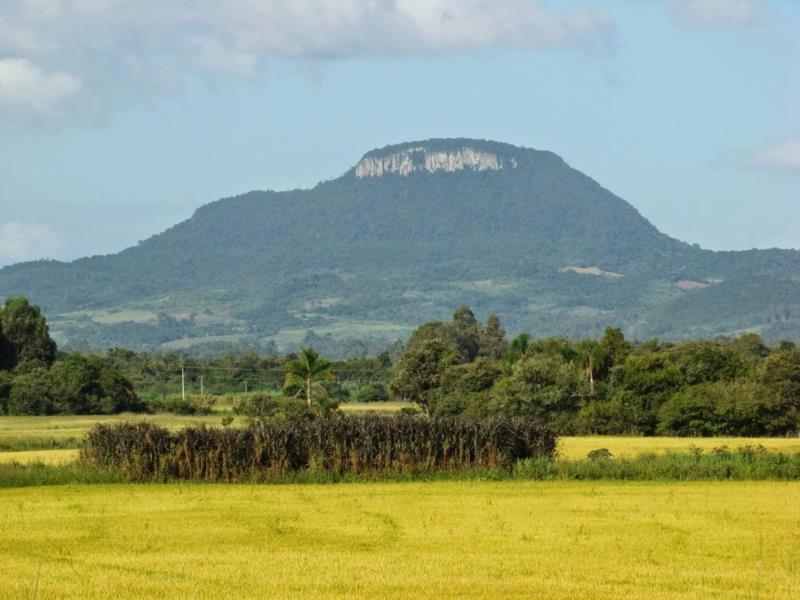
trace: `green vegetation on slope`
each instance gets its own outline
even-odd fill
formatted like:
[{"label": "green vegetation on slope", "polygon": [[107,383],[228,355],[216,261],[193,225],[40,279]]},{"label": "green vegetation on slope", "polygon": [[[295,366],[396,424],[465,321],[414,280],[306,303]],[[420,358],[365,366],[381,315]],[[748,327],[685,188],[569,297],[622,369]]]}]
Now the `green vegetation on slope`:
[{"label": "green vegetation on slope", "polygon": [[[311,331],[305,342],[328,354],[372,354],[422,319],[445,318],[451,307],[468,302],[480,314],[498,313],[511,330],[574,337],[600,335],[607,326],[621,327],[629,336],[698,337],[758,328],[771,340],[800,334],[800,252],[780,250],[714,253],[661,235],[638,211],[551,153],[477,140],[432,140],[375,150],[367,156],[383,156],[414,146],[430,152],[461,150],[466,147],[497,155],[509,167],[498,170],[419,173],[357,178],[353,170],[308,190],[249,193],[207,204],[188,220],[117,255],[81,259],[72,263],[36,262],[0,269],[0,296],[25,294],[45,308],[60,339],[74,346],[150,348],[205,339],[214,347],[237,343],[267,353],[283,340],[286,331]],[[322,348],[317,331],[336,330],[329,349]],[[128,321],[109,317],[111,313],[130,315]]]}]

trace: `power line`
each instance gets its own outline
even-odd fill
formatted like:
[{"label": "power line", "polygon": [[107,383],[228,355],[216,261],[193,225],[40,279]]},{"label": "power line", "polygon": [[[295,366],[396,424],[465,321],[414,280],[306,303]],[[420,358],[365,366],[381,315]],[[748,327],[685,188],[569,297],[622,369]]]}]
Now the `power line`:
[{"label": "power line", "polygon": [[[233,372],[242,372],[246,371],[253,372],[276,373],[285,373],[285,369],[281,368],[268,368],[246,367],[211,367],[186,365],[182,368],[189,370],[204,371],[211,370]],[[360,369],[344,368],[342,369],[338,369],[338,371],[348,373],[377,373],[383,370],[382,368],[374,369]],[[334,366],[332,370],[337,371]]]}]

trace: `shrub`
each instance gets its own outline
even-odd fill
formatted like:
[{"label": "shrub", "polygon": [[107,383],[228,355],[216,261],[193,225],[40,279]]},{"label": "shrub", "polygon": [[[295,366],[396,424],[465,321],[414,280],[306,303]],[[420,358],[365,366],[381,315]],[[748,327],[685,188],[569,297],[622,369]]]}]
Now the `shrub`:
[{"label": "shrub", "polygon": [[469,421],[458,419],[429,420],[410,417],[387,417],[369,416],[361,418],[335,417],[290,422],[256,421],[246,428],[219,428],[191,427],[175,432],[147,423],[98,425],[88,435],[81,459],[88,465],[104,469],[112,469],[128,479],[141,480],[187,479],[220,481],[263,480],[305,470],[342,475],[375,472],[434,472],[476,468],[509,469],[520,459],[554,456],[556,444],[555,435],[548,429],[524,420]]},{"label": "shrub", "polygon": [[355,400],[358,402],[384,402],[389,400],[389,395],[385,385],[381,383],[371,383],[360,388],[357,393]]},{"label": "shrub", "polygon": [[234,409],[237,414],[250,417],[254,419],[269,420],[281,422],[289,422],[297,420],[309,420],[314,418],[314,413],[303,400],[279,396],[271,396],[263,394],[257,394],[243,400]]},{"label": "shrub", "polygon": [[163,412],[181,415],[207,415],[211,413],[214,403],[214,399],[209,397],[189,396],[184,400],[181,395],[169,395],[150,400],[147,405],[151,412]]},{"label": "shrub", "polygon": [[600,448],[592,450],[587,454],[586,458],[593,461],[600,460],[608,460],[613,459],[613,455],[608,448]]}]

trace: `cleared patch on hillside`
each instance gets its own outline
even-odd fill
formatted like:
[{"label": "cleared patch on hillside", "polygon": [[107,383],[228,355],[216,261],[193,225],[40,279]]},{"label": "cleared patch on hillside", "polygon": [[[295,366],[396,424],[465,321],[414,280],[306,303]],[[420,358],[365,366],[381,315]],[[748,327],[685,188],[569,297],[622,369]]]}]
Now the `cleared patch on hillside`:
[{"label": "cleared patch on hillside", "polygon": [[624,275],[616,272],[606,271],[594,266],[586,267],[568,266],[563,269],[565,272],[569,271],[583,275],[590,275],[603,277],[611,279],[616,279],[624,277]]}]

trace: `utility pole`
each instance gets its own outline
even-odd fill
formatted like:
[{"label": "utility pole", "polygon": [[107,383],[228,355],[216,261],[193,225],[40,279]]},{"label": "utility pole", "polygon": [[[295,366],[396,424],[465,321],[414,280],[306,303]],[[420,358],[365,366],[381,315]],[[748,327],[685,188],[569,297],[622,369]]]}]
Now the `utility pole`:
[{"label": "utility pole", "polygon": [[182,398],[184,402],[186,399],[185,375],[185,369],[183,363],[181,366],[181,378],[182,394]]},{"label": "utility pole", "polygon": [[204,376],[201,375],[200,378],[200,393],[201,397],[204,397]]}]

